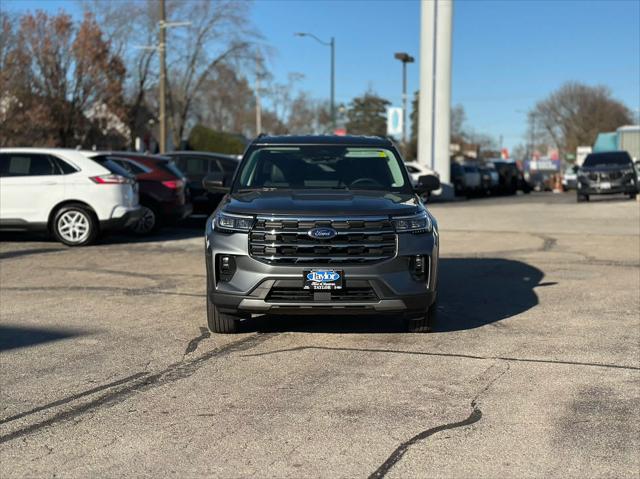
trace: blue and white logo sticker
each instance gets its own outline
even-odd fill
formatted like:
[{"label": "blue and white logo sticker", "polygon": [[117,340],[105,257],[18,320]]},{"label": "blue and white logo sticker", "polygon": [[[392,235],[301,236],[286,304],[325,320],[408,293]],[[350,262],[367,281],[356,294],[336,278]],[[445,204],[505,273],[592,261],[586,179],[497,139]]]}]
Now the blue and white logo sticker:
[{"label": "blue and white logo sticker", "polygon": [[333,271],[312,271],[307,274],[307,280],[318,283],[325,283],[338,281],[340,278],[340,273]]},{"label": "blue and white logo sticker", "polygon": [[326,240],[334,238],[337,234],[337,231],[332,228],[324,227],[320,227],[318,228],[314,228],[308,231],[308,236],[315,239],[321,239]]}]

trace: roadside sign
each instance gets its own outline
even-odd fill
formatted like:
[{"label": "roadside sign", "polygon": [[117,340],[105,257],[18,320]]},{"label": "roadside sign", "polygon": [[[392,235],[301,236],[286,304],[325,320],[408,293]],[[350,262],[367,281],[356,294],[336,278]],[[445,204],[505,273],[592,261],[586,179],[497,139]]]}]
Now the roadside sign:
[{"label": "roadside sign", "polygon": [[402,108],[396,107],[389,107],[387,110],[387,135],[393,136],[397,135],[401,135],[403,131],[403,112]]}]

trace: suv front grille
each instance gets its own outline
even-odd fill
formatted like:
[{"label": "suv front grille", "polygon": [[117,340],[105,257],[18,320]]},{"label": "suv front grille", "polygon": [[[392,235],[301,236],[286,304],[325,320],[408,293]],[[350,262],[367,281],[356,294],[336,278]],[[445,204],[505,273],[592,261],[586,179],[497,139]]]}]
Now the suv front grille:
[{"label": "suv front grille", "polygon": [[588,178],[593,181],[599,181],[616,180],[622,178],[623,174],[622,171],[612,171],[608,172],[601,172],[589,173]]},{"label": "suv front grille", "polygon": [[[393,257],[396,252],[396,233],[390,220],[386,218],[356,219],[271,219],[259,218],[249,234],[249,251],[252,257],[268,263],[283,264],[339,264],[358,264],[378,262]],[[326,240],[312,238],[307,234],[312,228],[331,227],[338,233],[334,238]]]},{"label": "suv front grille", "polygon": [[379,298],[371,287],[357,287],[347,288],[322,292],[316,296],[312,290],[305,290],[301,288],[285,287],[276,287],[272,288],[266,298],[267,302],[283,303],[290,302],[378,302]]}]

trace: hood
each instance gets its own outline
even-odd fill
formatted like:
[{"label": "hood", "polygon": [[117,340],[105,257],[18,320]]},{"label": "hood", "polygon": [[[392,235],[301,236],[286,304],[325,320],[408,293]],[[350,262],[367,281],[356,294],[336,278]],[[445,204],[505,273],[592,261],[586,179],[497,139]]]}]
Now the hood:
[{"label": "hood", "polygon": [[409,215],[417,213],[420,208],[420,203],[415,194],[389,192],[317,190],[299,191],[286,190],[272,191],[254,191],[235,193],[226,196],[221,206],[224,211],[230,213],[254,215],[329,216],[370,216]]}]

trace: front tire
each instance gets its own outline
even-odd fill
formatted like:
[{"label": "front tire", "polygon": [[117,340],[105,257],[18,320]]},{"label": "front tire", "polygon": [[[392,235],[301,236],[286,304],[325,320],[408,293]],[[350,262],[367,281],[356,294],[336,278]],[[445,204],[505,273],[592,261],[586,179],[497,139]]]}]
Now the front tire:
[{"label": "front tire", "polygon": [[578,203],[583,202],[589,201],[589,195],[586,195],[578,193],[577,196],[577,201]]},{"label": "front tire", "polygon": [[84,206],[76,204],[72,204],[61,207],[55,214],[52,224],[52,231],[57,240],[68,246],[84,246],[92,243],[97,239],[99,229],[98,222],[93,212]]},{"label": "front tire", "polygon": [[632,200],[636,199],[637,195],[637,193],[629,193],[628,195],[630,200],[631,198]]},{"label": "front tire", "polygon": [[437,300],[432,303],[426,313],[417,318],[413,318],[407,319],[406,325],[408,333],[427,333],[432,331],[435,326],[437,319]]},{"label": "front tire", "polygon": [[211,280],[209,272],[209,268],[207,268],[206,300],[208,329],[212,332],[226,334],[233,334],[238,332],[239,328],[240,318],[230,314],[220,312],[216,306],[212,303],[210,298],[211,284]]}]

